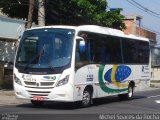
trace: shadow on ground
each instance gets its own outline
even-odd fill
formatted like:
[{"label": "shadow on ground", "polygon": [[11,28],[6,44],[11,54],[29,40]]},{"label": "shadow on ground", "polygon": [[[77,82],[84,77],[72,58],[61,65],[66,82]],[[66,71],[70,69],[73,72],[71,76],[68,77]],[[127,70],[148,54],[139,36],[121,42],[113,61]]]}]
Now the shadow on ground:
[{"label": "shadow on ground", "polygon": [[[57,102],[45,102],[44,105],[40,106],[35,106],[30,103],[17,105],[17,107],[30,108],[36,108],[45,109],[49,109],[64,110],[70,110],[77,109],[81,109],[80,102],[73,103]],[[116,96],[111,96],[113,97],[109,97],[94,99],[93,102],[92,106],[98,106],[106,104],[112,104],[120,102],[126,102],[129,100],[118,100],[120,99]],[[143,99],[147,97],[145,96],[135,96],[132,101],[140,99]]]}]

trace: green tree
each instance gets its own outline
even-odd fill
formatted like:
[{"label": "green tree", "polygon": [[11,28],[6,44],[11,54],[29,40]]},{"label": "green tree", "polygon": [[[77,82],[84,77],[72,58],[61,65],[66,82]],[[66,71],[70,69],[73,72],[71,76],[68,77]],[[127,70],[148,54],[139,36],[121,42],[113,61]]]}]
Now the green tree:
[{"label": "green tree", "polygon": [[104,12],[97,14],[95,18],[93,18],[97,20],[95,20],[98,24],[99,25],[106,26],[112,28],[120,29],[121,30],[126,28],[126,27],[123,21],[124,18],[125,17],[120,14],[118,13],[120,13],[120,9],[118,9],[116,10],[105,12]]},{"label": "green tree", "polygon": [[23,18],[23,19],[27,18],[28,12],[28,3],[29,5],[28,1],[26,2],[23,1],[22,3],[22,0],[0,0],[0,8],[2,12],[3,13],[9,16],[9,17],[16,18]]},{"label": "green tree", "polygon": [[[123,16],[119,14],[119,8],[118,10],[110,11],[106,11],[107,4],[106,0],[45,0],[46,16],[46,25],[53,25],[58,24],[73,25],[92,24],[100,25],[102,26],[120,29],[124,29],[125,27],[124,23],[123,22]],[[20,18],[27,19],[28,14],[28,10],[29,0],[0,0],[0,7],[2,12],[7,15],[14,18]],[[37,23],[38,0],[35,0],[34,9],[33,21]]]}]

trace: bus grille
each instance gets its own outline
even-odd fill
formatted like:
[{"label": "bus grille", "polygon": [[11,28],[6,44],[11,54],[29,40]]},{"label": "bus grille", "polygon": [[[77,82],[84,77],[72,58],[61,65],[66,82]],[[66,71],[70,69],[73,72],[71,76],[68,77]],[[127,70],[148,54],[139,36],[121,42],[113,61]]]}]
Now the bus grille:
[{"label": "bus grille", "polygon": [[36,82],[29,82],[25,81],[25,84],[28,85],[32,86],[36,86]]},{"label": "bus grille", "polygon": [[27,85],[26,87],[50,87],[54,85],[54,82],[39,82],[41,83],[33,82],[29,82],[26,81],[24,82],[26,86]]},{"label": "bus grille", "polygon": [[35,91],[31,90],[33,91],[29,90],[28,89],[29,94],[33,96],[48,96],[51,91]]},{"label": "bus grille", "polygon": [[41,96],[46,98],[47,100],[47,97],[50,93],[54,87],[54,83],[56,82],[32,82],[24,81],[25,85],[26,89],[27,87],[27,92],[32,96]]}]

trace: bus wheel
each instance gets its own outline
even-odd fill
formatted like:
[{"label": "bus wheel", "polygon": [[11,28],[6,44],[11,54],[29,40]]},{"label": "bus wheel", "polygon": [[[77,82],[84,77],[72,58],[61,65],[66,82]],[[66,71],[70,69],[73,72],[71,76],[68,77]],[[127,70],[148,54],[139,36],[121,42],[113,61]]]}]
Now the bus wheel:
[{"label": "bus wheel", "polygon": [[129,99],[129,100],[133,98],[133,93],[134,87],[130,85],[129,86],[128,88],[127,99]]},{"label": "bus wheel", "polygon": [[85,89],[83,93],[81,104],[82,107],[89,107],[91,105],[92,99],[92,95],[91,90],[87,89]]},{"label": "bus wheel", "polygon": [[131,85],[129,85],[128,88],[128,92],[125,94],[119,94],[118,96],[120,100],[129,100],[133,99],[133,97],[134,87]]},{"label": "bus wheel", "polygon": [[39,101],[31,100],[31,102],[34,106],[39,107],[43,105],[44,103],[44,101]]}]

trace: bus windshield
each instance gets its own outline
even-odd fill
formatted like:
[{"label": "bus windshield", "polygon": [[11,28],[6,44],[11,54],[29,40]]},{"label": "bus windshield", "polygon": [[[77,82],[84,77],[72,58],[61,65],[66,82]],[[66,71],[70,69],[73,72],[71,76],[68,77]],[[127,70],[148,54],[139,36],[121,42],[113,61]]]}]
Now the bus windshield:
[{"label": "bus windshield", "polygon": [[71,60],[72,46],[74,34],[74,30],[70,29],[62,29],[58,28],[56,29],[50,28],[44,29],[36,29],[25,31],[22,38],[20,44],[17,54],[16,61],[15,63],[17,66],[24,67],[24,69],[31,68],[57,68],[67,66],[70,62]]}]

